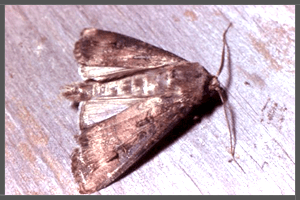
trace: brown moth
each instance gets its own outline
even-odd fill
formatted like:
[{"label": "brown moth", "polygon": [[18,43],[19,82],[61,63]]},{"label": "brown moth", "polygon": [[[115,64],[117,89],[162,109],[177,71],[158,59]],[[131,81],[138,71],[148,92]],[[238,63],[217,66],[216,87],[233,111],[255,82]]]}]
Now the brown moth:
[{"label": "brown moth", "polygon": [[[171,53],[136,39],[117,33],[89,28],[82,31],[80,40],[76,42],[74,52],[75,58],[80,65],[79,72],[86,81],[65,86],[62,94],[68,99],[80,104],[80,113],[79,122],[81,133],[77,138],[80,147],[75,149],[72,155],[72,171],[79,188],[80,193],[92,193],[109,185],[122,174],[157,142],[163,137],[181,120],[189,113],[194,106],[208,102],[213,95],[221,95],[221,88],[217,78],[220,72],[215,76],[211,75],[204,67],[197,63],[192,63]],[[224,33],[222,61],[221,68],[224,60],[225,37],[228,27]],[[103,120],[103,116],[111,116]],[[109,107],[114,112],[108,111]]]}]

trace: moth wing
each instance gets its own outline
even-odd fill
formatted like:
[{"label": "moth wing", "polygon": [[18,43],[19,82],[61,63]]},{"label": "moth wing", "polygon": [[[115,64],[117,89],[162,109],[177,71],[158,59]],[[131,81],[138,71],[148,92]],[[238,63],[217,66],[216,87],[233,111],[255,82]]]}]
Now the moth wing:
[{"label": "moth wing", "polygon": [[177,124],[179,120],[189,112],[191,107],[178,98],[156,97],[135,104],[122,112],[87,129],[84,129],[78,139],[78,141],[81,147],[74,150],[72,157],[72,171],[77,182],[80,188],[80,193],[92,193],[109,185],[134,163],[148,150]]},{"label": "moth wing", "polygon": [[79,121],[80,129],[82,130],[90,127],[97,123],[101,122],[102,121],[123,111],[132,105],[142,100],[136,98],[124,99],[110,99],[99,97],[95,97],[92,99],[87,101],[81,102],[80,107]]},{"label": "moth wing", "polygon": [[75,43],[74,55],[78,63],[82,66],[78,69],[84,79],[90,79],[101,80],[101,77],[114,72],[140,68],[153,68],[176,63],[186,60],[176,55],[164,50],[139,40],[120,34],[112,32],[94,29],[94,28],[83,29],[81,33],[81,39]]}]

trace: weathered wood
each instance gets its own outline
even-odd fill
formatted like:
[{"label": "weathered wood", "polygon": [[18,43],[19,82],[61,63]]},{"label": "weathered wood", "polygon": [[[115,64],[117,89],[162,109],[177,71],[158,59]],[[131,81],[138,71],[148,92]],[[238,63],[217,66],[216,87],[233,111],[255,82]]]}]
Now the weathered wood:
[{"label": "weathered wood", "polygon": [[219,79],[228,89],[229,103],[233,109],[237,136],[236,153],[240,164],[247,174],[244,174],[236,164],[227,162],[230,158],[228,151],[230,146],[228,131],[222,107],[217,107],[212,113],[201,118],[201,122],[180,134],[170,136],[123,178],[98,193],[105,194],[295,194],[295,6],[50,6],[5,6],[5,13],[5,184],[6,194],[79,194],[70,169],[70,155],[76,144],[73,136],[78,134],[77,113],[70,108],[70,103],[61,97],[59,89],[66,84],[80,80],[77,70],[77,65],[72,53],[74,44],[83,28],[92,27],[122,33],[160,47],[188,60],[200,63],[214,75],[217,71],[220,61],[222,45],[222,34],[230,22],[234,24],[226,36],[230,50],[230,66],[226,65]]}]

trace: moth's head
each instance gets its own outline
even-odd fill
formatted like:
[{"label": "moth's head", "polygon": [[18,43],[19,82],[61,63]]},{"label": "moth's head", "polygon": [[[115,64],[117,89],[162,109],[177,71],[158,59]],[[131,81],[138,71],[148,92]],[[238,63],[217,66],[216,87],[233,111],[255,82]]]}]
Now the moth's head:
[{"label": "moth's head", "polygon": [[218,77],[214,76],[213,76],[209,84],[209,90],[212,91],[217,91],[221,90],[220,85],[220,81],[219,83]]},{"label": "moth's head", "polygon": [[223,104],[227,99],[226,91],[222,88],[217,76],[212,76],[212,77],[208,86],[208,90],[211,98],[215,98],[220,99]]}]

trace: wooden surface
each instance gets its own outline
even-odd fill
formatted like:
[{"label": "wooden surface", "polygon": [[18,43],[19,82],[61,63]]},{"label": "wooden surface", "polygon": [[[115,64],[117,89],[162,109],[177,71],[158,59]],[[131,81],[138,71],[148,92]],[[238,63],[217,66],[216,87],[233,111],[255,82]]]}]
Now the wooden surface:
[{"label": "wooden surface", "polygon": [[200,122],[178,136],[170,136],[150,153],[147,158],[121,179],[108,187],[95,194],[295,194],[295,6],[50,6],[46,6],[5,6],[5,13],[5,184],[6,194],[78,194],[77,186],[73,179],[70,167],[70,156],[76,144],[74,137],[79,131],[77,122],[78,116],[75,110],[70,108],[70,103],[60,96],[60,88],[66,84],[81,80],[77,72],[78,65],[73,57],[73,47],[82,28],[91,27],[122,33],[160,47],[193,62],[200,62],[212,75],[216,73],[220,62],[222,43],[222,34],[230,22],[234,23],[227,35],[227,41],[230,48],[230,65],[226,65],[219,79],[228,89],[229,102],[235,116],[234,121],[237,136],[236,155],[246,174],[234,163],[229,163],[229,136],[222,106],[217,107],[210,115],[203,116]]}]

